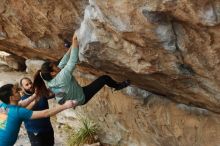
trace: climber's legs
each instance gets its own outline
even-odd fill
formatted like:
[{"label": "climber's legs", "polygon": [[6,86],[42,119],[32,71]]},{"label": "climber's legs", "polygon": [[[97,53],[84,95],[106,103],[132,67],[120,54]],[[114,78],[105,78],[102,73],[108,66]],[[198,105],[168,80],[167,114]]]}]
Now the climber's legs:
[{"label": "climber's legs", "polygon": [[118,83],[111,78],[111,77],[107,75],[102,75],[104,76],[101,76],[90,84],[84,87],[83,86],[83,91],[85,95],[85,101],[84,105],[85,104],[101,89],[104,85],[106,85],[115,89],[115,90],[119,90],[124,88],[128,86],[131,83],[129,82],[131,81],[127,80],[121,83]]}]

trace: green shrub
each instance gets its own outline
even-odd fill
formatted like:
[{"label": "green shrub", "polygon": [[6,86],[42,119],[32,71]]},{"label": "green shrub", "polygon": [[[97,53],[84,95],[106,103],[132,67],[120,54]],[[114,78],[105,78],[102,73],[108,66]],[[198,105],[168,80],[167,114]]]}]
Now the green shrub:
[{"label": "green shrub", "polygon": [[68,145],[71,146],[77,146],[75,145],[79,146],[86,143],[89,144],[91,144],[97,142],[97,137],[96,139],[97,135],[96,136],[97,132],[98,129],[96,124],[90,120],[86,118],[84,118],[80,120],[82,124],[82,126],[71,135],[69,140],[68,141]]}]

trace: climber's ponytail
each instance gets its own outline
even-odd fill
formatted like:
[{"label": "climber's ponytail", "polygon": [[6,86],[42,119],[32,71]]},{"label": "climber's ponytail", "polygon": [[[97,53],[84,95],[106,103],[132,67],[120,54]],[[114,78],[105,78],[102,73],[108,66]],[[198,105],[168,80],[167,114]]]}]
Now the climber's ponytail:
[{"label": "climber's ponytail", "polygon": [[43,79],[41,74],[41,70],[38,70],[34,76],[33,86],[36,91],[37,89],[37,93],[39,94],[39,96],[43,97],[41,96],[48,97],[49,95],[49,91],[46,86]]}]

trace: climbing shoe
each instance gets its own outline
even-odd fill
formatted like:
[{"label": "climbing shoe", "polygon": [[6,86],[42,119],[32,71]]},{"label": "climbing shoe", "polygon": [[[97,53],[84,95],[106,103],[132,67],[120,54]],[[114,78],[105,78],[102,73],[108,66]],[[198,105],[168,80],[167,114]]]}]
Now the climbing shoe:
[{"label": "climbing shoe", "polygon": [[122,82],[118,84],[118,85],[115,89],[115,91],[120,90],[124,88],[125,88],[130,85],[130,80],[126,80]]}]

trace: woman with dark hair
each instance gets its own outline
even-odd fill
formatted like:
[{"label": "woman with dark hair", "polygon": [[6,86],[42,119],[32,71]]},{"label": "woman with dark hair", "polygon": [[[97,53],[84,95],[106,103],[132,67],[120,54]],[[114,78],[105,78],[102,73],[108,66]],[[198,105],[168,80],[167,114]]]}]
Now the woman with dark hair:
[{"label": "woman with dark hair", "polygon": [[[72,39],[72,45],[68,51],[64,56],[57,67],[56,63],[50,62],[46,62],[41,66],[41,70],[37,72],[37,76],[34,80],[34,85],[36,83],[35,82],[42,83],[44,82],[49,89],[55,94],[55,97],[59,104],[63,103],[67,100],[77,100],[79,106],[87,103],[104,85],[106,85],[115,89],[115,90],[119,90],[124,88],[128,86],[131,82],[129,80],[119,83],[113,80],[110,76],[106,75],[101,76],[90,84],[84,87],[81,87],[75,79],[72,73],[77,63],[78,59],[78,53],[79,51],[77,37],[75,33]],[[40,79],[44,79],[42,81],[38,80]]]},{"label": "woman with dark hair", "polygon": [[[39,111],[32,111],[22,107],[18,106],[18,103],[20,99],[20,95],[18,91],[19,90],[17,86],[11,84],[3,85],[0,89],[0,146],[13,146],[15,143],[17,139],[20,128],[21,125],[23,121],[31,119],[37,119],[49,117],[54,115],[66,109],[75,107],[77,102],[73,101],[67,101],[62,105],[61,105],[54,107],[56,108]],[[26,103],[30,104],[33,100],[29,99],[25,101]]]}]

